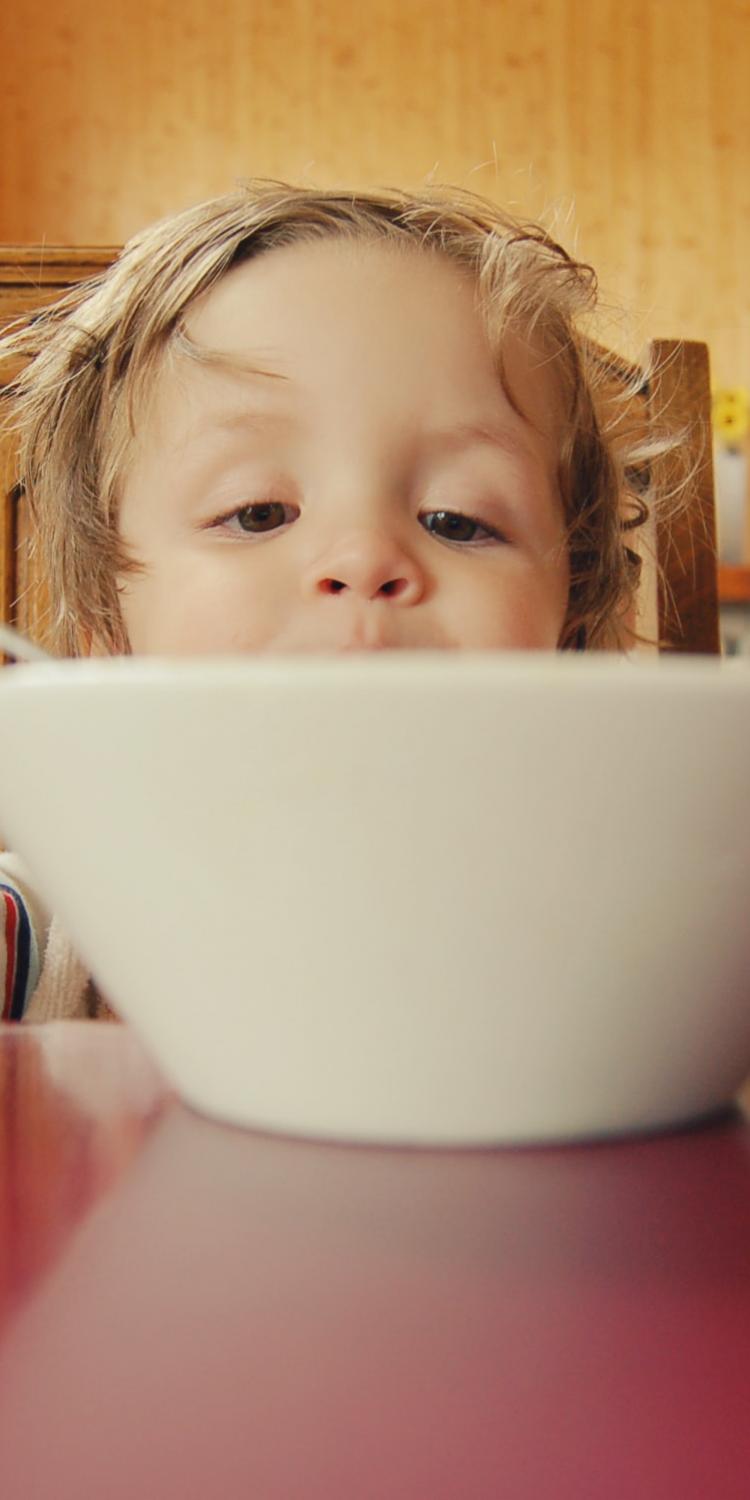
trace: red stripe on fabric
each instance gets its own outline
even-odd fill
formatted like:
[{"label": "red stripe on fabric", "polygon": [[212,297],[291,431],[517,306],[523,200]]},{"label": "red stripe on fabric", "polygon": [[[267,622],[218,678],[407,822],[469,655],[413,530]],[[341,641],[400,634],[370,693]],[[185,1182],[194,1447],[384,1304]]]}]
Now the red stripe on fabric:
[{"label": "red stripe on fabric", "polygon": [[16,939],[18,916],[15,900],[9,892],[3,892],[5,911],[6,968],[4,1001],[2,1015],[3,1020],[9,1019],[11,1014],[17,957],[16,944]]}]

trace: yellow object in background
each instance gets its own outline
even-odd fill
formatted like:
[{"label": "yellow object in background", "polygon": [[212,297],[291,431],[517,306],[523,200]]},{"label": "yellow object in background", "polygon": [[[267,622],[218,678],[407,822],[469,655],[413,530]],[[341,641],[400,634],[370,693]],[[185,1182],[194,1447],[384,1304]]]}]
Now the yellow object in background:
[{"label": "yellow object in background", "polygon": [[747,435],[750,425],[750,391],[743,387],[737,387],[716,390],[713,395],[712,408],[712,423],[715,434],[719,441],[731,445],[741,443]]},{"label": "yellow object in background", "polygon": [[744,387],[715,389],[712,400],[712,424],[714,432],[714,466],[718,551],[719,561],[730,566],[742,565],[749,561],[748,550],[750,539],[750,494],[749,487],[750,455],[746,441],[750,425],[750,392]]}]

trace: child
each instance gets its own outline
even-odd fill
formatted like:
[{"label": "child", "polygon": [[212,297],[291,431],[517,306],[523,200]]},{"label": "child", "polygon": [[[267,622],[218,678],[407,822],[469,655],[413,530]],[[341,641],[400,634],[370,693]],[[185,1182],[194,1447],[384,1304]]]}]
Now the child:
[{"label": "child", "polygon": [[[19,438],[19,475],[30,504],[52,608],[47,642],[62,654],[344,651],[394,649],[623,649],[635,639],[629,625],[639,560],[624,544],[624,532],[646,515],[643,502],[627,495],[626,470],[643,458],[604,399],[606,363],[578,326],[595,301],[595,276],[537,226],[520,224],[490,204],[465,193],[328,193],[263,182],[187,211],[136,236],[110,270],[4,338],[0,352],[27,361],[10,391]],[[109,1013],[17,858],[0,857],[6,919],[4,1014],[26,1019]]]}]

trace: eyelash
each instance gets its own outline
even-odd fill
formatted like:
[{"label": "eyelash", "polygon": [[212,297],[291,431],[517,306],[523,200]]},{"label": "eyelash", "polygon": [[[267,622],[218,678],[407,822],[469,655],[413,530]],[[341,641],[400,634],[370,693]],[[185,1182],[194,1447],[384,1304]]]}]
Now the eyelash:
[{"label": "eyelash", "polygon": [[[424,513],[429,516],[441,515],[469,522],[485,532],[489,540],[507,544],[507,537],[477,517],[461,512],[445,510]],[[211,529],[217,529],[221,527],[228,527],[228,523],[238,518],[242,513],[256,509],[262,509],[281,502],[256,502],[241,506],[209,523]],[[254,533],[241,529],[241,534],[248,537],[270,535],[273,531]],[[458,542],[452,544],[464,547],[476,546],[477,543],[473,537],[470,541]],[[438,537],[439,540],[451,543],[451,537]],[[429,528],[425,528],[432,535],[436,534]],[[478,545],[487,545],[480,541]]]}]

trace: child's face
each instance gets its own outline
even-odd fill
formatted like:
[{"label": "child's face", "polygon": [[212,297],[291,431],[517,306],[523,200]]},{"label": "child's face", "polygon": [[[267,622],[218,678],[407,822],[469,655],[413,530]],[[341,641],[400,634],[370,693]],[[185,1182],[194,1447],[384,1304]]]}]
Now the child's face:
[{"label": "child's face", "polygon": [[396,648],[473,649],[556,648],[565,616],[569,577],[556,475],[560,446],[558,402],[553,378],[539,359],[517,344],[506,344],[508,377],[524,417],[511,406],[498,379],[469,276],[449,260],[420,250],[329,239],[272,250],[234,269],[190,310],[185,326],[192,339],[259,372],[201,364],[178,351],[164,363],[123,484],[120,533],[147,571],[121,579],[124,621],[134,653],[285,652]]}]

